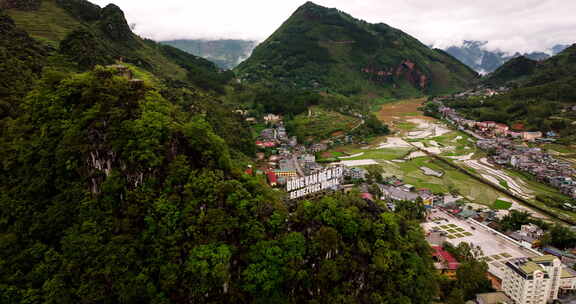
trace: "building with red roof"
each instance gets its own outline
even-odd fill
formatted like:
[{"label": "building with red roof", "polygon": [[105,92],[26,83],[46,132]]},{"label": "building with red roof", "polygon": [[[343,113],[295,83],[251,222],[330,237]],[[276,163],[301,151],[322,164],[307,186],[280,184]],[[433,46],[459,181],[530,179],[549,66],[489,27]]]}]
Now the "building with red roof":
[{"label": "building with red roof", "polygon": [[269,185],[273,187],[277,186],[277,178],[276,174],[272,171],[267,171],[266,174]]},{"label": "building with red roof", "polygon": [[272,141],[256,141],[255,145],[256,144],[259,147],[263,148],[267,148],[276,147],[277,145],[277,143]]},{"label": "building with red roof", "polygon": [[438,271],[442,274],[447,276],[451,278],[455,278],[456,274],[456,270],[457,270],[460,264],[450,253],[446,251],[440,246],[431,246],[433,250],[432,255],[435,261],[435,266]]},{"label": "building with red roof", "polygon": [[245,172],[245,173],[249,175],[253,175],[253,169],[254,168],[250,167],[246,169]]},{"label": "building with red roof", "polygon": [[361,198],[368,201],[374,202],[374,198],[372,194],[365,192],[366,193],[361,193]]},{"label": "building with red roof", "polygon": [[506,135],[509,130],[510,129],[508,125],[500,123],[496,123],[494,132],[497,134],[502,135]]}]

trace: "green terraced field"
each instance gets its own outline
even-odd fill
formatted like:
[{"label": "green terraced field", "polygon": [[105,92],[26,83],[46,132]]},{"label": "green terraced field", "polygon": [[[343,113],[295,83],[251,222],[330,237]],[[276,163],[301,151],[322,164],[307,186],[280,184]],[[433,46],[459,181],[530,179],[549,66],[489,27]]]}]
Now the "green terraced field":
[{"label": "green terraced field", "polygon": [[509,209],[512,205],[512,203],[510,202],[500,200],[496,200],[492,207],[494,209],[501,210],[505,210]]},{"label": "green terraced field", "polygon": [[63,9],[58,6],[54,0],[46,0],[41,2],[41,8],[37,11],[31,11],[9,10],[7,12],[15,21],[17,27],[25,30],[34,38],[45,41],[53,46],[57,47],[60,42],[71,32],[82,27],[81,23],[72,17]]}]

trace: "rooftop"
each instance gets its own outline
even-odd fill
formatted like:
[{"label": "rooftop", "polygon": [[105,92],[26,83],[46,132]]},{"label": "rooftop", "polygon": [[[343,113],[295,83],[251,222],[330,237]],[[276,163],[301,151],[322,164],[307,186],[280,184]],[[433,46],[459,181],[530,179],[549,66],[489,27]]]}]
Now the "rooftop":
[{"label": "rooftop", "polygon": [[434,250],[433,255],[440,258],[446,263],[447,269],[454,270],[455,270],[459,267],[459,263],[450,253],[446,251],[440,246],[431,246]]},{"label": "rooftop", "polygon": [[519,266],[518,268],[524,272],[526,274],[532,274],[536,271],[543,271],[542,267],[539,265],[531,261],[528,261],[524,263],[517,266]]},{"label": "rooftop", "polygon": [[567,267],[563,267],[562,269],[561,276],[562,279],[572,278],[576,277],[576,271],[572,269]]},{"label": "rooftop", "polygon": [[556,257],[552,255],[544,255],[542,256],[536,257],[532,257],[531,260],[537,263],[552,262],[556,259]]},{"label": "rooftop", "polygon": [[478,294],[476,298],[482,300],[481,304],[482,303],[490,304],[501,303],[513,303],[513,301],[507,296],[502,292],[495,292],[491,293],[488,293]]}]

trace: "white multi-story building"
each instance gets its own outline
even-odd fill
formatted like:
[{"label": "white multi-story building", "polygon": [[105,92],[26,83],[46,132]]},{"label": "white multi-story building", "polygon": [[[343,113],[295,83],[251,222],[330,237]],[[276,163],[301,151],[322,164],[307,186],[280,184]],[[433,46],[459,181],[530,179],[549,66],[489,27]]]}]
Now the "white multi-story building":
[{"label": "white multi-story building", "polygon": [[505,274],[502,283],[502,288],[505,293],[518,304],[545,304],[558,298],[558,294],[562,283],[568,285],[569,278],[563,278],[563,267],[561,261],[556,257],[549,255],[529,258],[520,258],[509,260],[506,264]]}]

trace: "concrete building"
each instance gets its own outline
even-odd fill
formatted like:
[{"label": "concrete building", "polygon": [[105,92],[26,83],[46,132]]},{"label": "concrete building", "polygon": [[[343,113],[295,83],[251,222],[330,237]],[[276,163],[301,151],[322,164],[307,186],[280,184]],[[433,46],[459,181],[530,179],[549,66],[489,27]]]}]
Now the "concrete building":
[{"label": "concrete building", "polygon": [[316,160],[315,156],[311,154],[305,154],[300,157],[303,162],[306,163],[314,163]]},{"label": "concrete building", "polygon": [[279,177],[288,177],[286,178],[296,177],[298,176],[297,172],[294,170],[287,170],[277,169],[279,170],[274,170],[274,173]]},{"label": "concrete building", "polygon": [[523,132],[522,137],[525,141],[533,141],[535,140],[543,137],[542,132],[538,132],[540,131],[536,132]]},{"label": "concrete building", "polygon": [[268,114],[264,116],[264,121],[267,123],[275,123],[279,122],[282,118],[280,116],[272,114]]},{"label": "concrete building", "polygon": [[509,260],[506,264],[505,273],[502,283],[502,288],[505,293],[518,304],[545,304],[558,298],[559,291],[562,277],[562,265],[559,259],[550,255],[544,255],[544,256],[528,258],[518,258]]},{"label": "concrete building", "polygon": [[382,195],[381,200],[404,201],[412,201],[412,202],[417,200],[419,196],[417,193],[404,190],[402,187],[397,187],[389,185],[379,185]]},{"label": "concrete building", "polygon": [[351,168],[349,172],[350,172],[350,177],[353,179],[358,179],[363,180],[365,179],[367,174],[368,174],[367,170],[366,170],[362,168],[358,168],[354,167],[356,168]]}]

